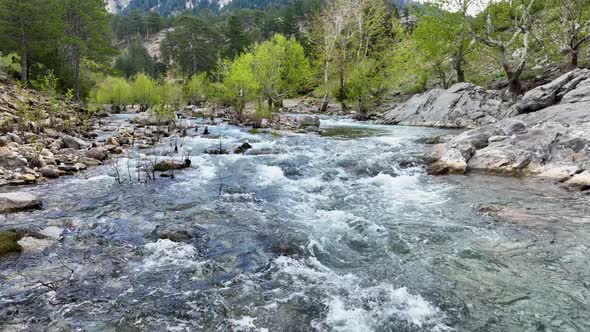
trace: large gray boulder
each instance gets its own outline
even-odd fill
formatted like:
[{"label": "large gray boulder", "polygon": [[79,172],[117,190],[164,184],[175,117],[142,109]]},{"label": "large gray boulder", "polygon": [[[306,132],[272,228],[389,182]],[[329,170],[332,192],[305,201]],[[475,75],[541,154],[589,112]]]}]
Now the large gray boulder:
[{"label": "large gray boulder", "polygon": [[107,149],[103,147],[96,147],[86,151],[85,156],[88,158],[95,159],[101,161],[103,161],[108,158],[109,154]]},{"label": "large gray boulder", "polygon": [[423,126],[447,128],[474,128],[494,123],[500,120],[517,114],[513,100],[499,91],[489,90],[467,83],[459,83],[446,90],[440,89],[434,89],[422,94],[414,96],[404,103],[387,112],[381,122],[387,124],[394,124],[416,126]]},{"label": "large gray boulder", "polygon": [[320,120],[318,116],[306,115],[297,118],[297,123],[299,128],[316,127],[320,127]]},{"label": "large gray boulder", "polygon": [[[570,182],[571,187],[586,188],[585,183],[587,176],[577,175],[585,170],[590,170],[590,101],[570,104],[558,104],[533,113],[521,115],[510,119],[506,119],[494,124],[465,132],[446,143],[437,146],[434,157],[436,161],[431,168],[431,172],[436,174],[461,172],[457,165],[467,164],[463,171],[478,170],[499,173],[534,175],[550,178],[563,182]],[[471,153],[461,153],[462,147],[471,145],[476,149]]]},{"label": "large gray boulder", "polygon": [[63,135],[62,138],[63,143],[66,148],[69,148],[77,150],[89,147],[90,143],[80,138],[68,135]]},{"label": "large gray boulder", "polygon": [[518,112],[522,114],[534,112],[561,103],[572,103],[579,102],[589,97],[588,92],[590,92],[590,70],[586,69],[576,69],[563,75],[551,82],[533,89],[527,92],[517,106]]},{"label": "large gray boulder", "polygon": [[17,192],[13,193],[0,193],[0,213],[9,213],[41,208],[42,204],[41,200],[34,195],[29,193],[21,192]]}]

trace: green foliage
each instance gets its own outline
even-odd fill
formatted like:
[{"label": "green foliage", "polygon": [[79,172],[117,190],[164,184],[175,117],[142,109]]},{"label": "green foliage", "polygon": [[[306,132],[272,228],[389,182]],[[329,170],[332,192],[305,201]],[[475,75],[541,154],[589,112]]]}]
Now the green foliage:
[{"label": "green foliage", "polygon": [[373,105],[378,94],[377,92],[381,87],[383,79],[379,70],[377,61],[372,59],[364,59],[353,67],[346,85],[347,95],[349,99],[356,102],[357,110],[363,114],[367,112],[369,107]]},{"label": "green foliage", "polygon": [[251,37],[245,33],[240,17],[236,15],[229,16],[227,29],[226,36],[227,44],[226,49],[226,53],[231,59],[236,57],[246,50],[246,49],[251,43]]},{"label": "green foliage", "polygon": [[184,95],[181,86],[177,84],[167,81],[165,81],[158,87],[159,91],[160,101],[163,105],[170,106],[176,110],[180,107],[184,99]]},{"label": "green foliage", "polygon": [[259,83],[258,93],[258,97],[267,101],[270,108],[272,108],[284,98],[292,96],[298,92],[306,90],[313,74],[308,60],[305,56],[302,46],[293,38],[288,38],[278,34],[271,39],[254,47],[253,52],[252,66],[255,80]]},{"label": "green foliage", "polygon": [[174,30],[168,32],[162,46],[162,51],[164,59],[177,65],[181,73],[189,77],[198,73],[211,70],[215,67],[216,61],[216,56],[220,51],[220,45],[222,45],[222,36],[219,30],[209,24],[205,19],[197,17],[184,15],[175,22]]},{"label": "green foliage", "polygon": [[151,76],[155,75],[154,66],[154,61],[143,46],[140,40],[135,39],[130,44],[127,53],[120,56],[116,59],[115,68],[122,72],[125,77],[129,78],[134,76],[139,73],[144,73]]},{"label": "green foliage", "polygon": [[207,77],[207,73],[202,73],[193,76],[184,86],[183,93],[184,91],[184,97],[188,104],[193,105],[198,105],[206,101],[207,96],[210,91],[210,83]]},{"label": "green foliage", "polygon": [[14,76],[18,75],[20,68],[19,64],[20,58],[17,53],[14,52],[3,55],[0,51],[0,71],[3,71],[9,74]]},{"label": "green foliage", "polygon": [[231,63],[225,62],[220,63],[218,69],[221,73],[222,81],[220,88],[220,94],[223,100],[231,104],[237,111],[240,117],[247,101],[255,99],[259,90],[259,84],[253,70],[253,65],[254,57],[252,53],[246,53],[241,55]]},{"label": "green foliage", "polygon": [[[466,58],[472,38],[469,36],[470,24],[471,18],[467,16],[466,12],[450,12],[444,9],[432,5],[426,6],[417,26],[413,32],[412,37],[425,65],[437,76],[441,85],[447,88],[453,78],[461,82],[465,80],[464,71]],[[468,4],[470,0],[461,0],[463,3]]]},{"label": "green foliage", "polygon": [[130,85],[131,95],[131,99],[133,103],[140,105],[142,110],[145,111],[151,107],[157,104],[161,103],[162,100],[159,89],[156,82],[152,79],[144,74],[138,74],[135,78]]},{"label": "green foliage", "polygon": [[17,242],[22,239],[23,235],[22,233],[12,230],[0,231],[0,256],[5,255],[11,253],[22,252],[22,247]]},{"label": "green foliage", "polygon": [[107,78],[99,82],[93,91],[91,101],[97,104],[103,104],[126,105],[132,103],[132,93],[130,84],[125,79],[121,78],[107,77]]},{"label": "green foliage", "polygon": [[62,18],[64,14],[63,6],[59,3],[55,4],[53,2],[41,0],[0,0],[0,43],[3,51],[14,52],[19,54],[21,61],[21,81],[28,82],[29,80],[28,74],[29,68],[33,61],[57,49],[58,43],[65,29],[65,23]]}]

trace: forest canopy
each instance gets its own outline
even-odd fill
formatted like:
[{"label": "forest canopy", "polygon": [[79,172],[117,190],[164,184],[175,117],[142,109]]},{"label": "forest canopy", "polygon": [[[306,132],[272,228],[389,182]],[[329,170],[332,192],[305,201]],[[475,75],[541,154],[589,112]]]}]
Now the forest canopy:
[{"label": "forest canopy", "polygon": [[[232,107],[240,114],[250,101],[271,111],[279,107],[283,99],[310,94],[322,100],[320,110],[325,110],[329,102],[339,102],[343,108],[366,113],[389,93],[413,94],[434,87],[446,87],[459,82],[469,82],[489,87],[506,88],[513,94],[521,94],[527,87],[527,82],[547,72],[564,70],[588,65],[588,54],[590,4],[583,0],[504,0],[482,3],[476,0],[436,0],[424,2],[373,0],[336,0],[325,2],[318,0],[296,0],[272,2],[262,6],[235,1],[222,10],[195,7],[190,11],[153,11],[134,5],[119,14],[108,13],[102,0],[0,0],[0,69],[9,72],[24,83],[39,87],[44,77],[50,74],[58,78],[58,88],[64,93],[72,91],[74,98],[103,103],[163,103],[162,87],[173,85],[182,94],[181,103],[220,103]],[[155,86],[150,92],[160,96],[148,102],[140,101],[133,90],[149,83]]]}]

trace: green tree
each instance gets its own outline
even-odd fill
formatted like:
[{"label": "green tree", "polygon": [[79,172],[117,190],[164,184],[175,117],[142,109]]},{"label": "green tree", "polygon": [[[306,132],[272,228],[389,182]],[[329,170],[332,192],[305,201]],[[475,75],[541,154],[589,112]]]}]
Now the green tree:
[{"label": "green tree", "polygon": [[154,11],[150,11],[147,15],[146,21],[147,29],[147,37],[149,38],[150,35],[159,32],[162,28],[162,18]]},{"label": "green tree", "polygon": [[[470,24],[471,18],[468,14],[469,7],[474,0],[453,0],[450,4],[459,9],[453,12],[438,6],[426,6],[417,26],[413,32],[412,37],[414,38],[417,49],[429,65],[432,71],[438,76],[441,83],[445,88],[449,86],[454,77],[457,82],[465,82],[465,77],[466,57],[470,51],[470,47],[473,39],[470,35]],[[440,1],[439,3],[449,3],[449,1]]]},{"label": "green tree", "polygon": [[198,105],[205,101],[206,97],[209,92],[209,81],[206,73],[199,73],[201,74],[194,75],[185,85],[183,90],[186,101],[191,105]]},{"label": "green tree", "polygon": [[178,65],[182,73],[189,77],[197,73],[210,70],[214,68],[216,61],[216,57],[219,52],[222,39],[219,31],[217,27],[210,24],[205,19],[191,16],[183,16],[177,19],[174,30],[168,32],[162,46],[163,58]]},{"label": "green tree", "polygon": [[108,77],[98,82],[91,94],[91,101],[96,104],[105,105],[113,105],[117,108],[125,107],[128,104],[132,103],[132,93],[130,84],[123,78]]},{"label": "green tree", "polygon": [[236,110],[241,119],[246,102],[255,99],[260,88],[257,78],[253,70],[254,55],[251,53],[245,53],[238,57],[230,64],[221,62],[219,70],[223,79],[222,92],[223,99],[229,102]]},{"label": "green tree", "polygon": [[127,53],[119,56],[115,62],[115,68],[119,70],[128,78],[132,77],[141,72],[149,75],[154,76],[154,62],[153,60],[139,39],[134,39],[130,44]]},{"label": "green tree", "polygon": [[553,0],[552,5],[558,9],[555,12],[559,25],[553,29],[559,31],[558,38],[561,48],[568,56],[568,63],[571,68],[577,68],[579,64],[579,54],[581,49],[590,39],[590,2],[587,0]]},{"label": "green tree", "polygon": [[8,52],[15,52],[19,54],[21,63],[20,75],[21,82],[26,83],[29,81],[29,68],[35,59],[56,49],[58,44],[58,40],[63,33],[64,27],[62,18],[63,8],[59,3],[55,5],[52,1],[38,0],[0,0],[0,50]]},{"label": "green tree", "polygon": [[542,9],[542,4],[533,0],[519,0],[515,1],[507,0],[503,0],[498,2],[490,3],[488,6],[479,16],[481,30],[477,37],[477,39],[495,53],[494,57],[503,70],[508,81],[510,91],[514,94],[521,94],[523,90],[521,76],[530,58],[533,48],[534,32],[536,20],[536,13]]},{"label": "green tree", "polygon": [[252,64],[254,75],[256,80],[259,84],[259,96],[266,100],[270,109],[280,104],[283,98],[294,95],[297,92],[305,89],[309,83],[312,74],[309,62],[304,53],[303,48],[294,38],[288,39],[281,35],[277,34],[267,41],[254,47]]},{"label": "green tree", "polygon": [[227,49],[226,54],[231,58],[235,58],[247,48],[251,43],[250,38],[244,31],[240,18],[236,15],[231,15],[228,20],[228,26],[226,35],[227,43]]},{"label": "green tree", "polygon": [[74,98],[80,99],[80,87],[82,64],[82,59],[87,59],[98,62],[106,61],[115,53],[110,44],[109,15],[102,0],[62,0],[64,4],[66,28],[64,44],[73,77]]}]

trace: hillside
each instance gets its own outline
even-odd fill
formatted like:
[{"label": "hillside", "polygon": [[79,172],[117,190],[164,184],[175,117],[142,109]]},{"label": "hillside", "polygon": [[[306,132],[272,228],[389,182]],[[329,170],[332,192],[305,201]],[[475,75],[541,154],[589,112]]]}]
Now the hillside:
[{"label": "hillside", "polygon": [[114,13],[122,13],[136,10],[141,11],[155,11],[162,15],[167,15],[187,11],[191,11],[195,12],[204,9],[216,11],[226,7],[237,8],[246,8],[261,9],[265,8],[269,5],[283,5],[287,3],[287,0],[108,0],[107,8]]},{"label": "hillside", "polygon": [[[239,9],[264,9],[271,5],[282,6],[292,3],[316,2],[316,1],[298,0],[299,1],[285,0],[107,0],[107,6],[108,10],[113,13],[121,13],[133,11],[154,11],[162,15],[168,15],[188,11],[197,12],[202,9],[217,11],[224,9],[228,10]],[[411,0],[390,0],[389,3],[394,4],[397,8],[402,8],[414,2]],[[320,3],[324,0],[316,0]]]}]

